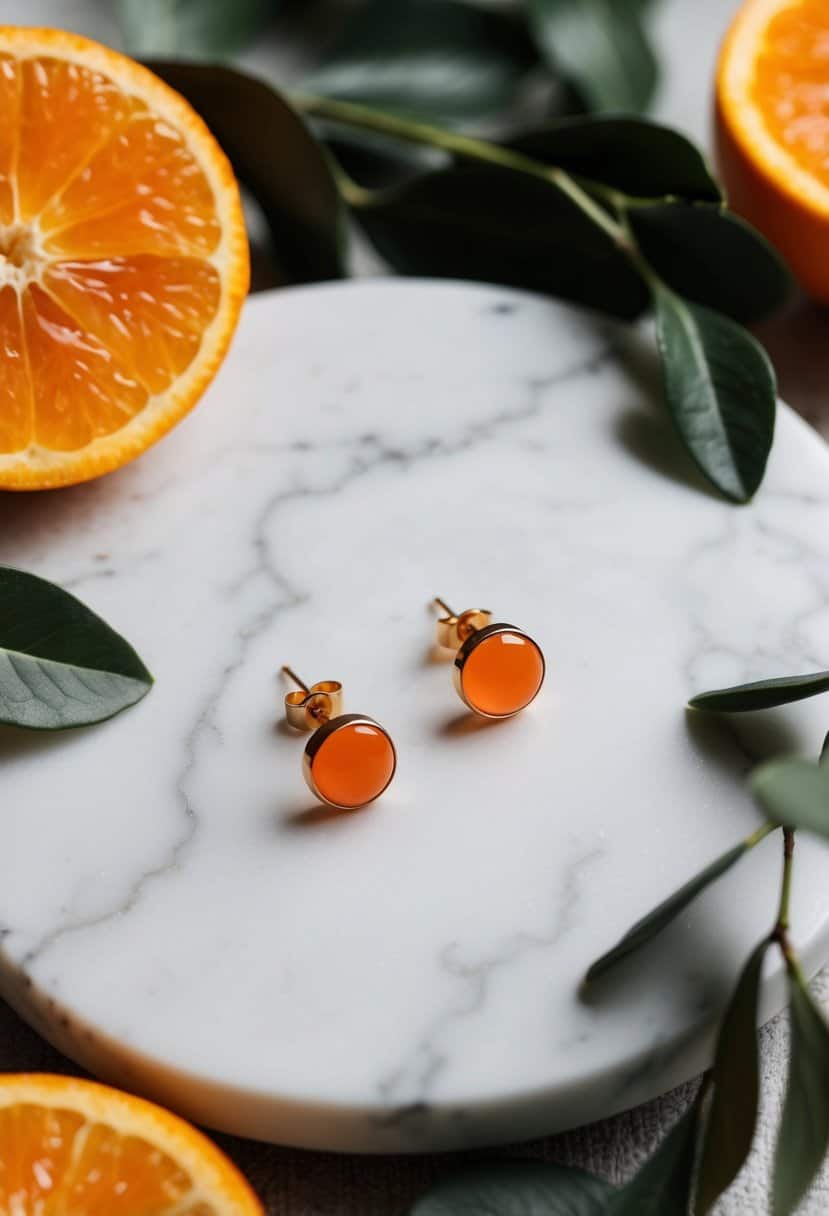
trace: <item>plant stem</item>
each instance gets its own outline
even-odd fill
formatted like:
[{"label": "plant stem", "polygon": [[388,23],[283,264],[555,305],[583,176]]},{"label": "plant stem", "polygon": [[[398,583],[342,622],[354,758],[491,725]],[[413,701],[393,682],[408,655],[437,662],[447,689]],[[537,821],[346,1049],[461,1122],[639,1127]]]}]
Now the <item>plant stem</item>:
[{"label": "plant stem", "polygon": [[784,847],[783,854],[783,873],[780,900],[777,923],[778,928],[785,931],[789,930],[790,920],[790,903],[794,845],[794,831],[789,828],[783,828]]},{"label": "plant stem", "polygon": [[309,116],[371,131],[404,141],[436,148],[467,159],[500,166],[540,178],[555,186],[620,247],[629,252],[629,241],[623,227],[618,223],[564,170],[533,159],[515,151],[490,142],[462,135],[453,131],[410,120],[362,105],[329,98],[301,94],[290,96],[291,103],[301,112]]},{"label": "plant stem", "polygon": [[802,986],[806,986],[807,982],[789,934],[790,920],[790,905],[795,835],[794,830],[783,827],[783,867],[780,900],[776,922],[770,939],[778,944],[787,969],[792,977]]},{"label": "plant stem", "polygon": [[756,831],[747,837],[744,842],[747,848],[751,848],[762,841],[766,837],[778,829],[779,825],[770,822],[766,822],[759,827]]}]

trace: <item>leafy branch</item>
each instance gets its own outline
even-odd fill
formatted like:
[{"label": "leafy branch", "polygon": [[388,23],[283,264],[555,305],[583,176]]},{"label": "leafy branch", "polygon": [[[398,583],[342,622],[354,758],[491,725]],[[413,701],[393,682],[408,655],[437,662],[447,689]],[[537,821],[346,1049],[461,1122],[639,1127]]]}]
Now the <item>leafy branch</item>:
[{"label": "leafy branch", "polygon": [[[701,154],[679,133],[630,115],[565,117],[550,123],[548,111],[528,128],[509,117],[523,81],[555,63],[589,106],[634,110],[644,104],[653,81],[639,0],[529,0],[518,18],[453,0],[373,0],[358,8],[335,45],[292,95],[226,67],[158,59],[149,65],[189,99],[214,130],[268,219],[283,282],[304,282],[347,274],[349,233],[356,226],[392,268],[402,273],[473,279],[541,291],[631,322],[652,309],[667,408],[682,443],[707,481],[732,502],[748,502],[762,482],[774,432],[776,397],[774,372],[764,351],[744,326],[778,308],[790,289],[789,274],[778,255],[756,231],[728,211],[718,184]],[[498,119],[498,138],[482,138],[477,131]]]},{"label": "leafy branch", "polygon": [[[535,1163],[511,1163],[508,1187],[500,1188],[502,1165],[484,1164],[443,1181],[413,1208],[412,1216],[459,1216],[485,1209],[501,1216],[599,1216],[705,1216],[738,1175],[754,1141],[760,1094],[758,1049],[759,993],[767,950],[778,948],[785,967],[791,1026],[791,1054],[784,1105],[775,1153],[772,1216],[787,1216],[795,1210],[829,1148],[829,1027],[814,1002],[791,935],[790,915],[796,828],[829,838],[829,734],[818,762],[797,758],[776,760],[760,766],[750,777],[749,787],[768,821],[704,868],[631,928],[614,947],[589,966],[584,985],[592,986],[669,925],[693,900],[771,833],[781,833],[783,848],[780,894],[773,925],[747,959],[720,1024],[713,1065],[704,1078],[696,1099],[641,1170],[620,1190],[586,1173]],[[829,674],[824,672],[761,681],[698,695],[689,703],[695,711],[748,712],[797,701],[829,690]]]}]

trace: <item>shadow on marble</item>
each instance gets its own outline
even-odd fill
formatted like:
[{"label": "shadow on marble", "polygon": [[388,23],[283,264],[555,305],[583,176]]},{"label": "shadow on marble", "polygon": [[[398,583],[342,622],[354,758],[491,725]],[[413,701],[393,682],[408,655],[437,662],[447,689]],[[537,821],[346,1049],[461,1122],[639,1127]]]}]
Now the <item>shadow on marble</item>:
[{"label": "shadow on marble", "polygon": [[454,658],[454,654],[451,650],[441,647],[435,643],[431,643],[425,648],[421,664],[423,667],[436,666],[448,666]]},{"label": "shadow on marble", "polygon": [[358,808],[354,811],[349,811],[319,803],[315,803],[299,810],[290,812],[279,817],[279,827],[291,831],[302,831],[323,826],[336,821],[342,821],[349,818],[363,808]]},{"label": "shadow on marble", "polygon": [[447,738],[467,736],[494,729],[508,727],[508,720],[502,719],[485,718],[469,710],[462,710],[437,723],[434,732],[440,737]]},{"label": "shadow on marble", "polygon": [[696,748],[704,755],[706,763],[716,768],[728,779],[733,779],[735,751],[747,770],[776,756],[795,753],[801,750],[802,742],[792,724],[785,716],[785,706],[780,709],[738,714],[708,714],[692,708],[686,709],[686,723],[690,739]]},{"label": "shadow on marble", "polygon": [[636,391],[637,405],[625,409],[614,421],[614,433],[625,451],[645,466],[666,478],[720,500],[720,496],[694,467],[666,411],[659,356],[652,340],[642,332],[620,332],[617,350],[619,361]]},{"label": "shadow on marble", "polygon": [[24,729],[0,725],[0,764],[10,764],[22,757],[33,757],[71,745],[75,734],[74,730],[54,731],[45,731]]},{"label": "shadow on marble", "polygon": [[[285,717],[278,717],[273,724],[273,731],[278,735],[296,740],[300,740],[304,737],[295,727],[291,726]],[[283,699],[284,693],[280,693],[279,700],[278,711],[282,712]]]}]

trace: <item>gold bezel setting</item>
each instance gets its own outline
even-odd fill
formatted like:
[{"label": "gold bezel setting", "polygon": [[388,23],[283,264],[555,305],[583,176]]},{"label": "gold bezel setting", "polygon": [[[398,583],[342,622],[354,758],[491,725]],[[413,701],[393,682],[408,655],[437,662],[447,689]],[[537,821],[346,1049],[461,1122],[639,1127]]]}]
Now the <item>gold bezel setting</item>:
[{"label": "gold bezel setting", "polygon": [[[546,675],[546,662],[543,652],[537,642],[523,630],[507,623],[494,623],[478,630],[464,640],[457,652],[453,665],[453,680],[457,693],[466,706],[475,713],[483,717],[495,720],[508,719],[523,711],[535,700],[543,685]],[[534,694],[526,703],[505,714],[494,714],[485,712],[467,698],[463,685],[463,673],[465,665],[478,646],[492,637],[501,634],[511,634],[526,640],[535,648],[541,660],[541,678]]]},{"label": "gold bezel setting", "polygon": [[[307,742],[303,757],[303,773],[307,784],[312,793],[322,802],[336,809],[347,811],[356,810],[373,802],[385,793],[395,776],[397,765],[397,752],[393,741],[388,731],[377,721],[365,715],[354,713],[334,717],[318,728]],[[313,777],[313,765],[315,757],[326,742],[333,734],[346,727],[359,724],[371,726],[383,734],[391,748],[393,764],[391,772],[383,788],[365,802],[357,804],[346,804],[335,802],[321,793]]]}]

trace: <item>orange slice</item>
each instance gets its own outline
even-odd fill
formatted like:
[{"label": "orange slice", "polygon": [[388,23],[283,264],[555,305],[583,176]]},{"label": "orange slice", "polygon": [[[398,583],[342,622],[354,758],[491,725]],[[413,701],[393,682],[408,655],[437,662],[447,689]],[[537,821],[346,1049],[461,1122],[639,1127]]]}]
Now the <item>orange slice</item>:
[{"label": "orange slice", "polygon": [[8,1074],[0,1077],[0,1211],[18,1216],[229,1216],[263,1216],[263,1208],[242,1176],[211,1141],[182,1120],[145,1101],[98,1084],[64,1076]]},{"label": "orange slice", "polygon": [[233,333],[248,284],[248,252],[238,188],[226,158],[202,121],[182,98],[145,68],[103,46],[63,31],[0,26],[0,488],[40,488],[80,482],[123,465],[164,434],[195,404],[219,367]]},{"label": "orange slice", "polygon": [[721,170],[732,208],[754,223],[783,252],[803,287],[820,300],[829,301],[829,3],[825,0],[748,0],[739,11],[723,45],[718,66],[716,93],[718,151]]}]

